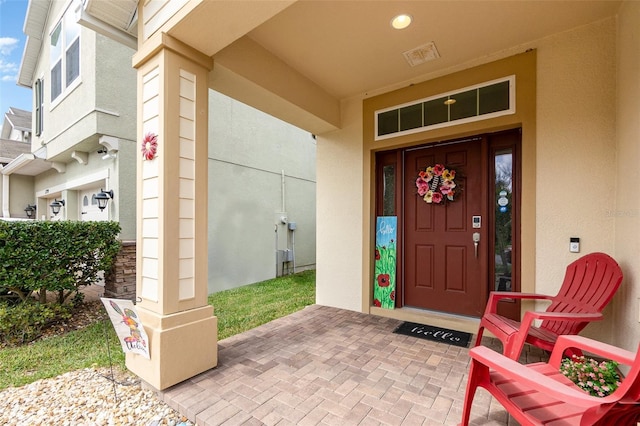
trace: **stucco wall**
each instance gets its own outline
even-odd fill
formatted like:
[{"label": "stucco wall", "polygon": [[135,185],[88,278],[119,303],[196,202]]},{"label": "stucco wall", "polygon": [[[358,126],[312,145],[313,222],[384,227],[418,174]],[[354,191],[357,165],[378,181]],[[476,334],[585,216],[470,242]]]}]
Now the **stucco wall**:
[{"label": "stucco wall", "polygon": [[14,218],[27,218],[24,208],[29,204],[34,204],[33,190],[34,180],[32,176],[10,175],[9,177],[9,196],[10,216]]},{"label": "stucco wall", "polygon": [[[609,212],[615,209],[616,162],[615,107],[615,61],[616,19],[609,19],[542,40],[538,44],[538,81],[537,187],[536,224],[537,228],[536,255],[536,292],[555,295],[561,282],[567,264],[586,253],[598,251],[614,255],[614,221]],[[609,315],[606,321],[589,325],[584,333],[595,336],[606,336],[611,329],[612,322]],[[580,253],[569,253],[569,237],[580,237]]]},{"label": "stucco wall", "polygon": [[[292,248],[295,240],[296,271],[315,267],[315,209],[316,187],[315,157],[316,143],[310,134],[214,91],[209,90],[209,101],[209,289],[210,293],[276,277],[276,237],[280,240],[279,249]],[[288,221],[296,223],[295,237],[282,225],[278,226],[278,236],[275,232],[276,212],[282,212],[283,196]],[[282,176],[283,170],[285,175],[283,195]]]},{"label": "stucco wall", "polygon": [[114,113],[114,115],[108,114],[98,115],[97,132],[119,138],[131,140],[135,139],[136,125],[136,71],[131,65],[133,50],[97,33],[95,43],[96,47],[94,55],[96,63],[95,70],[95,78],[96,108]]},{"label": "stucco wall", "polygon": [[318,241],[316,285],[316,303],[362,312],[366,307],[362,291],[364,257],[362,252],[368,248],[362,246],[363,234],[363,205],[368,203],[369,198],[363,191],[362,112],[362,101],[358,99],[343,103],[342,107],[344,127],[339,131],[333,132],[318,137],[317,160],[318,168],[317,205],[317,235]]},{"label": "stucco wall", "polygon": [[614,174],[616,181],[616,205],[612,219],[615,224],[615,256],[623,270],[625,278],[609,312],[617,325],[612,331],[613,343],[630,350],[635,350],[640,340],[640,328],[638,323],[640,314],[640,287],[637,282],[640,277],[640,265],[637,260],[640,249],[640,189],[638,185],[640,178],[638,163],[640,159],[640,121],[639,117],[640,105],[640,2],[628,1],[622,5],[618,21],[617,50],[617,121],[616,125],[617,139],[617,160]]}]

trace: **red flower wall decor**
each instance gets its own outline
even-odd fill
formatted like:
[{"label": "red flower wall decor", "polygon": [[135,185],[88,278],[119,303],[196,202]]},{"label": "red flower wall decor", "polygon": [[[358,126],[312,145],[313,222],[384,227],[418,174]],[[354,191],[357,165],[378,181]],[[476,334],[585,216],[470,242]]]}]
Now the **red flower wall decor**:
[{"label": "red flower wall decor", "polygon": [[144,136],[141,146],[141,150],[143,157],[143,159],[148,160],[152,160],[156,157],[158,143],[157,140],[157,135],[149,132]]}]

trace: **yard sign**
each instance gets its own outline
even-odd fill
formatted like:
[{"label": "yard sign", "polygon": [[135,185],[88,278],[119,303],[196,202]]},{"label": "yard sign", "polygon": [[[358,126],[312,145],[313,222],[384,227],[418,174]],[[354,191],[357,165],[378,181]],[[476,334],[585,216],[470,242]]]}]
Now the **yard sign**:
[{"label": "yard sign", "polygon": [[148,339],[147,335],[135,309],[135,306],[132,301],[120,299],[100,298],[104,305],[121,343],[122,348],[125,353],[136,353],[141,355],[150,360]]},{"label": "yard sign", "polygon": [[397,221],[397,216],[382,216],[377,218],[376,231],[375,265],[374,282],[374,306],[390,309],[394,309],[395,305],[396,273],[396,261]]}]

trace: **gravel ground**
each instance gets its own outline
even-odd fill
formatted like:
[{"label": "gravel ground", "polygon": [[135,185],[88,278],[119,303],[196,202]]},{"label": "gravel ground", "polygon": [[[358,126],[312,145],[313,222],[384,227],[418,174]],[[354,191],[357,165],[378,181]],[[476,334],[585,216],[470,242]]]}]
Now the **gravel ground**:
[{"label": "gravel ground", "polygon": [[193,424],[156,397],[153,391],[142,389],[138,380],[132,373],[120,371],[114,373],[114,381],[109,380],[112,372],[108,369],[86,369],[70,372],[51,379],[40,380],[24,386],[8,388],[0,392],[0,399],[2,407],[0,411],[0,425],[71,425],[75,426],[86,425],[145,425],[149,426],[162,425],[184,426]]},{"label": "gravel ground", "polygon": [[[125,425],[146,426],[168,425],[175,426],[192,426],[193,424],[156,397],[154,391],[141,389],[139,378],[130,372],[114,369],[113,376],[110,368],[87,369],[65,373],[55,378],[39,380],[21,387],[11,387],[0,391],[0,425],[87,426]],[[107,316],[99,300],[90,300],[81,305],[70,320],[50,326],[43,334],[42,338],[48,338],[85,327],[91,323],[105,320]]]}]

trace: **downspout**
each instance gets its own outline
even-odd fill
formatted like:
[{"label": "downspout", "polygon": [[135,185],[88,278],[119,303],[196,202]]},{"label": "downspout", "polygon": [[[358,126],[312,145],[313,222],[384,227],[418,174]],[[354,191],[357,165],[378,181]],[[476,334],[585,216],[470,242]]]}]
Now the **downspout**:
[{"label": "downspout", "polygon": [[281,189],[282,203],[282,207],[281,212],[286,212],[286,205],[285,199],[286,201],[285,192],[285,171],[281,169]]}]

